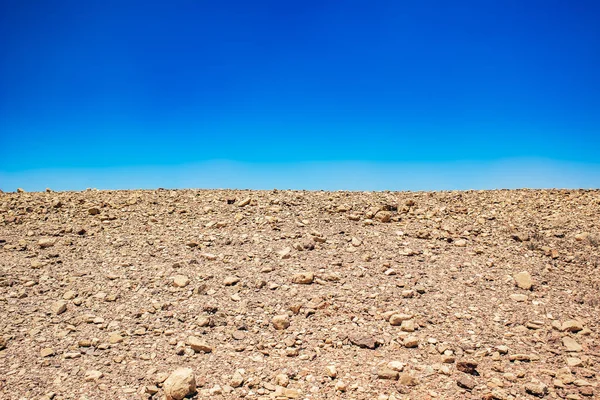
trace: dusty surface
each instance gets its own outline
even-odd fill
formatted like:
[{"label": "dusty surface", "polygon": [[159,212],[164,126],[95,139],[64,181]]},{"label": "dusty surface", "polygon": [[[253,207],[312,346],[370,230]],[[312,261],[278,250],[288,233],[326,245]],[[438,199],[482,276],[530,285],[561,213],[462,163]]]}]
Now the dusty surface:
[{"label": "dusty surface", "polygon": [[146,191],[35,193],[0,193],[0,348],[0,399],[103,399],[164,398],[166,390],[175,397],[196,390],[195,398],[290,398],[423,399],[600,398],[600,191],[500,191],[420,193],[382,193],[158,190]]}]

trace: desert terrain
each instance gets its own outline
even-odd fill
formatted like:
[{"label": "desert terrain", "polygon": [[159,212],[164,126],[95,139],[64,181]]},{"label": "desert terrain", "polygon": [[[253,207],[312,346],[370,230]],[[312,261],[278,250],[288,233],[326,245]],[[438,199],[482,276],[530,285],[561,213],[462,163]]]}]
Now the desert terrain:
[{"label": "desert terrain", "polygon": [[520,190],[429,192],[336,192],[213,190],[156,190],[140,191],[26,192],[0,193],[0,399],[7,399],[226,399],[584,399],[600,397],[600,190]]}]

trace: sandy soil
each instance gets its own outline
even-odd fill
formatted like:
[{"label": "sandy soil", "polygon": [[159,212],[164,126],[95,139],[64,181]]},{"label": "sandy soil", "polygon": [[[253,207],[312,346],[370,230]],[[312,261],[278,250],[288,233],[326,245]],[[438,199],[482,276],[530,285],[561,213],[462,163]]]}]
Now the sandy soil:
[{"label": "sandy soil", "polygon": [[438,193],[162,190],[148,191],[89,191],[79,192],[0,193],[0,399],[162,399],[166,397],[274,399],[455,399],[600,398],[600,191],[535,190],[444,192]]}]

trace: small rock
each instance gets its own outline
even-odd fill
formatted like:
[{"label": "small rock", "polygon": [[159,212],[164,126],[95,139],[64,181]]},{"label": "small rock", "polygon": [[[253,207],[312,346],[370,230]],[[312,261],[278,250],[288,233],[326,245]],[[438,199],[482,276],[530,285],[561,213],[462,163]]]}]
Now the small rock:
[{"label": "small rock", "polygon": [[526,271],[522,271],[514,275],[515,284],[520,288],[526,290],[531,290],[532,286],[532,279],[530,274]]},{"label": "small rock", "polygon": [[281,250],[277,252],[281,259],[287,259],[291,258],[291,254],[292,248],[288,247],[286,247]]},{"label": "small rock", "polygon": [[568,352],[579,352],[583,350],[583,347],[572,338],[568,336],[566,336],[562,338],[562,342],[563,344],[566,348]]},{"label": "small rock", "polygon": [[44,358],[45,357],[49,357],[55,355],[55,350],[51,348],[45,348],[40,351],[40,356]]},{"label": "small rock", "polygon": [[519,242],[523,242],[531,240],[530,239],[529,235],[525,233],[517,233],[513,235],[512,234],[512,238],[517,241]]},{"label": "small rock", "polygon": [[373,337],[364,335],[358,335],[354,334],[348,336],[349,341],[354,345],[355,345],[361,348],[375,349],[376,348],[378,344],[376,340]]},{"label": "small rock", "polygon": [[456,363],[456,369],[460,371],[468,374],[475,375],[479,375],[479,374],[476,369],[478,365],[477,361],[471,360],[461,360]]},{"label": "small rock", "polygon": [[578,358],[574,357],[567,357],[566,361],[568,366],[572,368],[577,367],[581,367],[583,364],[582,360]]},{"label": "small rock", "polygon": [[295,274],[292,278],[292,282],[298,284],[310,284],[313,282],[314,278],[314,274],[311,272],[304,272],[306,273],[301,273]]},{"label": "small rock", "polygon": [[398,326],[402,324],[403,321],[409,320],[413,317],[412,315],[404,314],[392,314],[389,319],[389,323],[394,326]]},{"label": "small rock", "polygon": [[279,386],[286,387],[288,386],[289,382],[289,377],[285,374],[279,374],[275,376],[275,384]]},{"label": "small rock", "polygon": [[418,339],[414,336],[409,336],[404,339],[403,344],[406,348],[414,348],[418,347],[418,343],[419,343]]},{"label": "small rock", "polygon": [[415,377],[408,373],[404,373],[400,375],[399,380],[399,384],[407,386],[414,386],[418,385],[418,381]]},{"label": "small rock", "polygon": [[38,241],[38,243],[39,247],[43,249],[51,247],[55,245],[56,241],[56,239],[50,238],[43,238]]},{"label": "small rock", "polygon": [[337,376],[337,370],[335,366],[334,365],[330,365],[325,367],[325,372],[327,376],[333,379],[335,379]]},{"label": "small rock", "polygon": [[167,400],[181,400],[190,395],[196,393],[196,381],[192,368],[179,368],[172,373],[163,383],[163,387]]},{"label": "small rock", "polygon": [[249,197],[242,200],[238,203],[238,207],[243,207],[249,205],[251,201],[251,197],[250,199]]},{"label": "small rock", "polygon": [[541,397],[545,396],[548,392],[548,388],[545,384],[541,382],[537,383],[533,382],[528,382],[524,387],[526,392],[532,395],[536,396]]},{"label": "small rock", "polygon": [[454,241],[455,246],[460,247],[466,247],[467,243],[466,240],[462,239],[461,239]]},{"label": "small rock", "polygon": [[100,214],[100,210],[97,208],[95,207],[93,207],[88,209],[88,214],[91,215],[96,215]]},{"label": "small rock", "polygon": [[379,369],[377,374],[379,379],[398,380],[399,378],[399,372],[385,367]]},{"label": "small rock", "polygon": [[228,276],[223,280],[223,284],[226,286],[232,286],[238,283],[240,280],[238,277],[234,276]]},{"label": "small rock", "polygon": [[411,320],[406,320],[401,323],[401,330],[405,332],[414,332],[415,330],[415,324],[414,320],[410,319]]},{"label": "small rock", "polygon": [[99,379],[103,376],[103,373],[97,370],[89,370],[85,372],[84,380],[87,382],[95,381]]},{"label": "small rock", "polygon": [[519,302],[524,302],[528,300],[528,296],[524,294],[511,294],[510,297],[513,300]]},{"label": "small rock", "polygon": [[476,385],[476,383],[474,379],[467,375],[463,374],[457,379],[457,385],[468,390],[472,390]]},{"label": "small rock", "polygon": [[187,344],[195,351],[193,352],[211,353],[214,349],[198,338],[194,336],[189,336],[187,340]]},{"label": "small rock", "polygon": [[387,368],[388,368],[395,371],[402,372],[405,366],[405,364],[404,364],[399,361],[391,361],[387,364]]},{"label": "small rock", "polygon": [[177,275],[173,277],[173,285],[176,287],[182,288],[186,286],[190,283],[190,279],[187,276],[183,275]]},{"label": "small rock", "polygon": [[58,315],[62,314],[63,313],[67,310],[67,304],[66,302],[61,300],[56,302],[52,304],[50,309],[53,314]]},{"label": "small rock", "polygon": [[336,391],[345,392],[347,389],[347,384],[342,381],[338,381],[337,383],[336,381],[335,387]]},{"label": "small rock", "polygon": [[120,343],[123,342],[124,338],[118,333],[111,333],[108,339],[109,343],[114,344]]},{"label": "small rock", "polygon": [[578,332],[582,330],[584,328],[582,323],[576,320],[568,320],[562,324],[561,329],[562,331],[573,332]]},{"label": "small rock", "polygon": [[237,388],[243,385],[244,379],[242,375],[238,372],[236,371],[232,377],[230,384],[233,388]]},{"label": "small rock", "polygon": [[375,219],[376,219],[381,222],[386,223],[386,222],[390,222],[393,214],[391,212],[387,211],[380,211],[375,214]]},{"label": "small rock", "polygon": [[586,240],[590,235],[590,234],[586,232],[582,232],[575,235],[575,240],[580,242]]},{"label": "small rock", "polygon": [[280,315],[278,315],[274,317],[273,316],[272,323],[276,330],[282,330],[286,329],[290,326],[290,322],[288,316],[284,314]]}]

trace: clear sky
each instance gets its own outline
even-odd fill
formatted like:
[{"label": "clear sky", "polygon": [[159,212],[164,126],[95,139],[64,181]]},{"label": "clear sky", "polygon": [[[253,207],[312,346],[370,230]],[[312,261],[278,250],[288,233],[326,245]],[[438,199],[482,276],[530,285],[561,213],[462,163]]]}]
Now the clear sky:
[{"label": "clear sky", "polygon": [[336,1],[68,0],[0,0],[0,190],[16,190],[108,188],[202,187],[382,190],[454,189],[516,187],[600,187],[600,1],[509,0],[435,1]]}]

